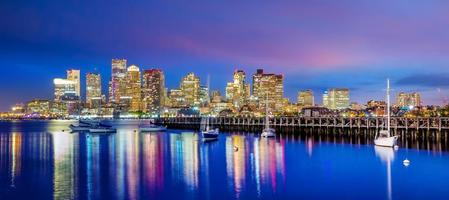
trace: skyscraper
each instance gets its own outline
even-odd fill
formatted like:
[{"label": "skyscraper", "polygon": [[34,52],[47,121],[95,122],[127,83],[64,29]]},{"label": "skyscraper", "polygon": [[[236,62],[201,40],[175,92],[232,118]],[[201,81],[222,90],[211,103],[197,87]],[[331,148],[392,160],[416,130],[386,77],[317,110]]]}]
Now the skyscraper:
[{"label": "skyscraper", "polygon": [[200,101],[199,97],[200,95],[200,79],[194,73],[190,73],[183,77],[183,78],[180,85],[180,88],[184,97],[185,102],[187,107],[188,106],[195,106],[199,105]]},{"label": "skyscraper", "polygon": [[86,103],[89,108],[95,108],[99,106],[101,102],[102,98],[102,96],[101,75],[96,73],[87,73],[86,76]]},{"label": "skyscraper", "polygon": [[120,98],[125,95],[125,91],[126,87],[125,88],[126,83],[125,78],[126,80],[126,72],[127,72],[126,68],[127,64],[127,60],[125,59],[112,59],[112,68],[111,79],[109,85],[109,101],[112,103],[120,103]]},{"label": "skyscraper", "polygon": [[262,69],[258,69],[256,73],[253,76],[253,96],[258,100],[259,104],[259,110],[265,107],[267,95],[268,95],[268,106],[270,109],[274,109],[274,111],[281,111],[284,105],[283,97],[284,91],[283,79],[283,75],[277,74],[265,74]]},{"label": "skyscraper", "polygon": [[327,90],[327,100],[325,104],[324,99],[325,96],[323,94],[323,102],[327,108],[332,109],[344,109],[349,108],[350,104],[349,91],[349,89],[345,88],[332,88]]},{"label": "skyscraper", "polygon": [[242,70],[236,70],[234,73],[232,82],[228,82],[226,88],[226,99],[234,105],[234,107],[239,108],[246,103],[249,97],[249,92],[248,87],[249,89],[249,84],[246,83],[246,76],[244,71]]},{"label": "skyscraper", "polygon": [[165,99],[165,79],[163,71],[159,69],[151,69],[149,70],[145,70],[143,76],[143,93],[144,111],[154,114],[160,114],[161,109],[164,105]]},{"label": "skyscraper", "polygon": [[136,66],[136,65],[132,65],[127,68],[127,72],[125,80],[126,82],[125,96],[130,99],[130,103],[129,108],[130,111],[141,111],[141,102],[142,98],[141,87],[141,75],[139,67]]},{"label": "skyscraper", "polygon": [[301,107],[308,106],[313,106],[315,105],[314,101],[314,97],[313,92],[312,90],[305,90],[298,92],[298,95],[297,100],[298,106],[303,106]]},{"label": "skyscraper", "polygon": [[76,91],[76,82],[70,80],[58,78],[55,78],[53,82],[54,84],[54,97],[55,95],[54,101],[56,102],[60,102],[67,98],[77,96]]},{"label": "skyscraper", "polygon": [[75,84],[75,88],[76,94],[79,98],[81,95],[80,88],[80,70],[70,69],[71,70],[67,70],[67,80],[73,81]]},{"label": "skyscraper", "polygon": [[329,96],[328,91],[324,91],[322,98],[323,104],[324,107],[328,108],[329,106]]}]

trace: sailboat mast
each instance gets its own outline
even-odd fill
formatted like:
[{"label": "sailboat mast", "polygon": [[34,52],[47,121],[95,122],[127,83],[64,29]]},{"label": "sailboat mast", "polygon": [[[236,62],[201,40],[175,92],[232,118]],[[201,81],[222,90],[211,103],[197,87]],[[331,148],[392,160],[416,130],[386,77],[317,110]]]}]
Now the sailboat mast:
[{"label": "sailboat mast", "polygon": [[266,98],[266,120],[265,118],[266,122],[266,129],[269,129],[269,123],[268,108],[268,93],[267,91]]},{"label": "sailboat mast", "polygon": [[391,108],[390,103],[390,81],[391,80],[387,79],[387,130],[390,131],[390,120],[391,122],[390,118],[391,114],[390,113],[390,106]]}]

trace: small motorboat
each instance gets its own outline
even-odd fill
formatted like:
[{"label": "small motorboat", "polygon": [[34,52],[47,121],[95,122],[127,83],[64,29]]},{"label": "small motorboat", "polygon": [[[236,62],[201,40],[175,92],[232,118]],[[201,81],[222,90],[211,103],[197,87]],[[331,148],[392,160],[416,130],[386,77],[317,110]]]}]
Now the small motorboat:
[{"label": "small motorboat", "polygon": [[141,132],[162,132],[167,130],[167,127],[163,126],[160,126],[152,124],[147,124],[149,125],[143,125],[139,126],[140,133]]}]

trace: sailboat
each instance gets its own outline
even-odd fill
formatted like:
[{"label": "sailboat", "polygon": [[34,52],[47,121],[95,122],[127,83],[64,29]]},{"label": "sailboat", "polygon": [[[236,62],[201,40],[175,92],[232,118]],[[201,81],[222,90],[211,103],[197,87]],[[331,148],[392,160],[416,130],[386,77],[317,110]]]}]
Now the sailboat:
[{"label": "sailboat", "polygon": [[209,117],[205,119],[203,117],[202,122],[205,121],[204,124],[202,123],[200,124],[205,125],[204,126],[201,131],[201,132],[203,139],[208,140],[214,140],[218,138],[219,134],[219,129],[211,129],[210,126],[210,119]]},{"label": "sailboat", "polygon": [[262,132],[261,136],[264,137],[275,137],[275,131],[272,127],[271,129],[269,123],[268,106],[268,95],[267,93],[266,101],[265,118],[265,127]]},{"label": "sailboat", "polygon": [[390,109],[390,82],[388,78],[387,80],[387,130],[381,130],[376,136],[374,142],[376,146],[393,147],[394,147],[397,143],[398,136],[393,136],[391,135],[390,126],[390,116],[391,118]]}]

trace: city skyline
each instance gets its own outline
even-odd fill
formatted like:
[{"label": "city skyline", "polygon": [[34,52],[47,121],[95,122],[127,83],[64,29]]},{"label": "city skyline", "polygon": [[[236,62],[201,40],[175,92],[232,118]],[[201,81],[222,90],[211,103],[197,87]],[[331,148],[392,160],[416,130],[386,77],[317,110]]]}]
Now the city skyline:
[{"label": "city skyline", "polygon": [[[446,2],[435,2],[427,3],[402,1],[392,2],[365,2],[349,1],[321,6],[317,3],[293,2],[280,5],[260,1],[261,6],[254,7],[248,2],[236,4],[154,3],[116,4],[106,6],[93,2],[88,6],[73,2],[65,3],[48,1],[39,3],[4,2],[0,8],[4,20],[0,20],[1,27],[9,27],[0,31],[0,58],[4,61],[0,69],[0,110],[5,111],[17,102],[24,102],[33,98],[50,98],[53,92],[51,82],[54,77],[63,77],[66,69],[80,69],[83,74],[87,72],[100,73],[103,77],[102,86],[104,95],[110,73],[110,58],[127,58],[128,65],[135,64],[143,69],[158,68],[164,70],[167,88],[176,88],[180,79],[189,72],[195,72],[203,81],[210,73],[212,90],[220,90],[222,94],[235,69],[241,69],[251,75],[260,67],[268,72],[284,75],[284,95],[294,101],[299,90],[313,89],[317,103],[321,103],[320,94],[329,88],[350,88],[352,101],[363,103],[371,99],[382,100],[384,95],[384,80],[390,76],[395,91],[420,92],[425,104],[441,105],[448,96],[449,76],[444,70],[449,65],[448,48],[446,11],[449,6]],[[81,85],[86,83],[82,75]]]},{"label": "city skyline", "polygon": [[[201,95],[200,87],[206,87],[209,91],[210,98],[214,98],[212,92],[217,91],[223,94],[222,101],[232,103],[238,108],[246,104],[250,97],[259,99],[266,94],[258,92],[259,82],[255,87],[253,83],[261,81],[259,76],[268,79],[260,83],[267,81],[265,91],[277,84],[277,77],[280,77],[279,86],[274,86],[281,88],[269,92],[276,96],[276,101],[270,100],[273,108],[279,109],[283,105],[275,106],[274,103],[279,102],[284,98],[288,99],[289,103],[303,105],[300,101],[300,93],[309,91],[311,96],[313,102],[312,106],[319,106],[336,109],[350,108],[352,103],[363,105],[369,104],[369,101],[384,101],[383,97],[379,99],[368,97],[366,102],[359,102],[352,99],[352,95],[349,94],[350,88],[343,88],[331,87],[317,92],[312,89],[301,88],[296,91],[298,95],[291,97],[284,95],[284,87],[285,81],[282,74],[265,73],[264,69],[258,69],[247,77],[245,71],[240,69],[235,69],[229,82],[220,88],[207,88],[206,84],[210,84],[209,79],[207,83],[194,72],[189,72],[181,77],[178,81],[178,85],[171,88],[167,87],[160,88],[167,93],[181,91],[183,86],[183,82],[189,79],[188,76],[193,76],[198,82],[196,86],[197,90],[194,94]],[[121,59],[113,58],[111,64],[111,77],[106,77],[109,81],[98,78],[96,87],[97,92],[96,99],[103,99],[104,103],[117,103],[121,101],[113,100],[123,98],[128,99],[136,99],[131,97],[137,95],[140,97],[135,104],[134,101],[125,103],[130,107],[130,111],[151,110],[155,108],[145,107],[144,99],[146,98],[144,90],[149,87],[158,87],[155,82],[150,85],[145,85],[145,73],[157,71],[162,74],[166,73],[161,69],[153,68],[144,68],[134,64],[127,65],[127,59]],[[80,102],[85,103],[87,108],[92,107],[89,103],[88,91],[91,86],[88,85],[88,77],[94,75],[102,77],[103,75],[97,72],[88,71],[84,72],[78,69],[71,68],[66,70],[66,77],[53,77],[52,96],[43,98],[33,97],[22,102],[16,102],[8,107],[5,111],[9,111],[18,104],[22,104],[36,100],[54,100],[57,102],[64,94],[64,87],[70,94],[74,93]],[[342,107],[326,105],[328,92],[334,90],[347,90],[346,99],[342,103]],[[234,102],[232,94],[229,98],[229,84],[237,84],[239,80],[241,82],[244,92],[247,93],[243,99],[244,103],[239,104]],[[123,94],[114,94],[114,89],[112,82],[117,75],[112,75],[117,67],[117,62],[121,62],[119,72],[114,72],[122,77],[120,86],[115,87],[123,89]],[[401,106],[409,105],[399,100],[405,93],[404,91],[398,91],[392,94],[398,97],[397,104]],[[199,95],[196,100],[192,99],[190,103],[177,105],[190,107],[201,104]],[[411,103],[410,105],[431,105],[422,103],[422,99],[419,97],[419,103]],[[161,84],[165,86],[165,75],[161,75],[163,76]],[[138,89],[135,95],[129,92],[134,91]],[[241,93],[234,89],[230,92]],[[133,87],[136,83],[137,89],[128,88]],[[170,98],[170,94],[165,94],[166,98]],[[410,94],[417,94],[417,92],[410,92]],[[72,75],[75,70],[75,77]],[[99,106],[97,101],[96,106]],[[259,106],[264,107],[264,104]],[[137,72],[134,76],[132,74]]]}]

